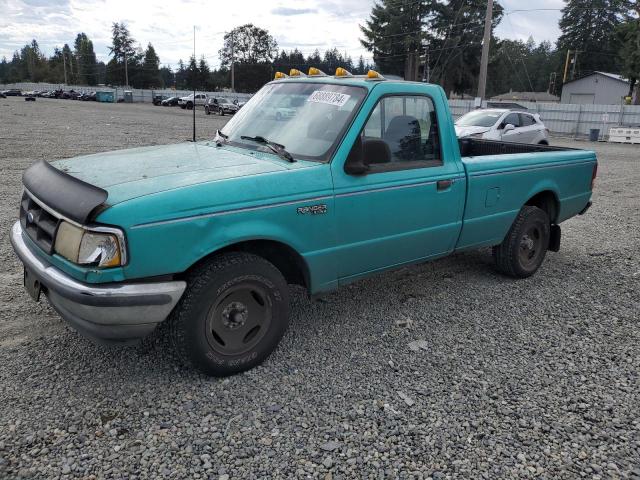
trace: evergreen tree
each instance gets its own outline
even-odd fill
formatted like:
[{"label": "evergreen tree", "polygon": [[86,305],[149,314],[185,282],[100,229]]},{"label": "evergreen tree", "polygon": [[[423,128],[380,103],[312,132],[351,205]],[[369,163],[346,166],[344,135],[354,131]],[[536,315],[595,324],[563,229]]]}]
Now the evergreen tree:
[{"label": "evergreen tree", "polygon": [[96,57],[92,41],[89,39],[85,33],[79,33],[76,38],[74,45],[75,57],[75,63],[76,69],[74,74],[75,82],[76,83],[84,85],[97,85]]},{"label": "evergreen tree", "polygon": [[425,27],[435,14],[438,4],[437,0],[426,0],[422,1],[410,0],[381,0],[374,4],[369,18],[360,28],[364,38],[359,41],[368,50],[373,53],[374,62],[383,72],[396,75],[412,77],[414,73],[407,71],[407,59],[410,54],[416,60],[424,51],[424,42],[430,40],[431,36]]},{"label": "evergreen tree", "polygon": [[[486,9],[487,5],[486,0],[447,0],[436,5],[436,13],[429,24],[430,35],[432,39],[429,43],[429,58],[431,74],[430,82],[440,83],[448,94],[452,92],[462,93],[476,91],[479,73]],[[494,1],[492,23],[492,30],[497,26],[502,16],[503,10],[499,3]],[[494,46],[497,39],[492,37],[491,41]]]},{"label": "evergreen tree", "polygon": [[[619,25],[616,32],[618,41],[622,44],[619,53],[619,57],[622,68],[621,73],[630,80],[630,84],[628,96],[633,97],[635,87],[640,79],[640,5],[635,5],[636,17],[628,15],[625,22]],[[640,105],[640,92],[636,92],[634,103]]]},{"label": "evergreen tree", "polygon": [[113,57],[114,63],[110,61],[107,65],[107,76],[111,79],[111,83],[122,85],[126,85],[126,78],[124,65],[127,64],[127,72],[132,79],[131,73],[128,68],[136,66],[135,58],[137,53],[133,46],[135,42],[129,31],[127,26],[123,23],[115,23],[112,24],[112,44],[109,48],[110,53]]},{"label": "evergreen tree", "polygon": [[159,88],[162,84],[159,66],[160,60],[154,48],[150,42],[144,54],[144,58],[142,64],[142,78],[143,76],[142,88]]},{"label": "evergreen tree", "polygon": [[628,0],[568,0],[562,11],[562,15],[559,25],[562,33],[557,42],[557,49],[566,54],[567,50],[578,51],[578,57],[575,70],[576,76],[598,70],[609,72],[617,72],[621,69],[616,53],[620,46],[617,42],[615,31],[618,25],[623,21],[624,15],[628,10],[629,4]]}]

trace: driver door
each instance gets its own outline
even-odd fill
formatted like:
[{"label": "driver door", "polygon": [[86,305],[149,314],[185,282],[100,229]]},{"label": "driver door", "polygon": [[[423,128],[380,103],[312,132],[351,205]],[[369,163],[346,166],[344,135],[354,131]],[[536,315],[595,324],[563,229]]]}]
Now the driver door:
[{"label": "driver door", "polygon": [[[364,274],[452,252],[460,231],[465,191],[464,173],[450,144],[441,142],[442,124],[449,126],[444,138],[455,138],[450,118],[443,112],[436,111],[432,97],[423,93],[432,87],[417,85],[406,85],[407,94],[397,95],[397,86],[378,85],[375,90],[380,96],[367,112],[372,112],[357,126],[358,134],[350,144],[362,142],[364,159],[369,165],[368,171],[361,175],[345,173],[343,162],[332,162],[332,173],[334,178],[338,277],[340,283],[346,283]],[[388,87],[389,95],[384,94]]]}]

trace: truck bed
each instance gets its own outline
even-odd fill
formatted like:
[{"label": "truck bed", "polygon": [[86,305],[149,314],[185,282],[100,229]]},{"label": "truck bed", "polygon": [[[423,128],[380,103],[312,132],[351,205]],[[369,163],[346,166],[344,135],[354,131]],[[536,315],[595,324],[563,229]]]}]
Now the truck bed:
[{"label": "truck bed", "polygon": [[541,152],[547,152],[573,150],[572,148],[544,145],[537,145],[498,141],[469,138],[462,138],[458,140],[460,151],[462,157],[472,157],[494,155]]}]

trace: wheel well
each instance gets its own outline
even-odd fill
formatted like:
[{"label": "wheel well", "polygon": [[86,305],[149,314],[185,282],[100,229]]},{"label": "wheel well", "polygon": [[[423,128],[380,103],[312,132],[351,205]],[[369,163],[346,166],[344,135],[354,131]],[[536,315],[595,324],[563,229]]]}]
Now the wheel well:
[{"label": "wheel well", "polygon": [[280,242],[269,240],[251,240],[233,244],[216,251],[203,258],[190,268],[189,270],[216,255],[227,252],[242,252],[251,253],[261,257],[273,264],[283,275],[288,283],[302,286],[306,288],[310,287],[309,273],[307,265],[305,261],[299,253],[289,246]]},{"label": "wheel well", "polygon": [[548,141],[546,140],[542,140],[538,143],[541,145],[549,145]]},{"label": "wheel well", "polygon": [[555,194],[551,191],[547,190],[539,193],[529,199],[524,205],[534,206],[539,208],[546,212],[550,219],[551,223],[555,223],[558,215],[558,201]]}]

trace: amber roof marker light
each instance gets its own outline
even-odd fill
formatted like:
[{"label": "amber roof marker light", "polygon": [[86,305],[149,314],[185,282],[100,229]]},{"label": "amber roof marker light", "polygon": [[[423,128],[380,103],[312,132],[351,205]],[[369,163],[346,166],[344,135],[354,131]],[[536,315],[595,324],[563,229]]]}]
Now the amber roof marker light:
[{"label": "amber roof marker light", "polygon": [[368,80],[385,80],[385,77],[383,76],[378,72],[374,70],[368,70],[367,74],[366,76]]},{"label": "amber roof marker light", "polygon": [[310,67],[308,71],[308,76],[320,76],[322,77],[327,76],[326,73],[315,67]]},{"label": "amber roof marker light", "polygon": [[343,67],[338,67],[335,72],[335,77],[352,77],[353,75]]},{"label": "amber roof marker light", "polygon": [[306,77],[306,74],[305,74],[301,71],[297,69],[292,68],[289,73],[289,76],[292,77]]},{"label": "amber roof marker light", "polygon": [[276,80],[288,78],[288,75],[284,74],[286,73],[281,72],[277,71],[274,76],[274,80]]}]

